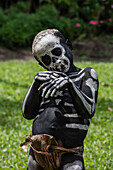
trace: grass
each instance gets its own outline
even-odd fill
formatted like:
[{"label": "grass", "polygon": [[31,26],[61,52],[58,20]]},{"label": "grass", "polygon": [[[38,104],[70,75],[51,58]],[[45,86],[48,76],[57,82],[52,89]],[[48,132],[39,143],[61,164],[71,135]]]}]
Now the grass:
[{"label": "grass", "polygon": [[[7,170],[22,170],[27,169],[28,153],[24,152],[20,146],[20,143],[24,141],[25,137],[31,134],[32,120],[27,120],[22,117],[22,102],[25,95],[29,88],[36,73],[43,70],[36,62],[31,61],[27,62],[14,61],[12,62],[1,62],[0,65],[0,153],[1,157],[0,164],[0,169]],[[85,162],[86,170],[109,170],[113,169],[113,144],[112,146],[113,138],[113,111],[109,111],[108,108],[109,107],[113,109],[113,87],[106,87],[102,85],[103,83],[107,84],[109,83],[113,83],[113,63],[103,63],[81,62],[77,62],[76,65],[82,68],[89,66],[93,67],[96,71],[98,75],[100,84],[98,102],[95,115],[92,121],[86,138],[84,143],[85,147],[84,158]]]}]

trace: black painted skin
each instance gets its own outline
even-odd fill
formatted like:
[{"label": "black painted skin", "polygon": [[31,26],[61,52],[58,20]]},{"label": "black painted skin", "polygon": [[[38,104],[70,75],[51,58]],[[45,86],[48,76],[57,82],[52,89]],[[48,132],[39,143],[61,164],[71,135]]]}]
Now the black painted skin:
[{"label": "black painted skin", "polygon": [[[78,95],[71,82],[66,83],[61,90],[63,95],[63,96],[59,95],[47,98],[47,99],[41,96],[42,92],[42,90],[37,90],[43,82],[36,79],[34,79],[33,83],[30,89],[29,94],[25,95],[27,96],[24,102],[24,107],[23,116],[27,119],[34,119],[32,129],[32,133],[33,135],[40,134],[49,134],[54,136],[56,140],[61,140],[63,144],[64,147],[69,148],[73,148],[79,146],[83,146],[83,142],[86,136],[87,132],[87,130],[82,129],[78,128],[74,128],[66,127],[66,124],[74,123],[75,124],[85,125],[89,126],[90,122],[90,120],[93,116],[95,111],[95,109],[89,114],[88,110],[84,104],[84,100],[81,99]],[[83,70],[74,66],[73,61],[72,53],[71,49],[72,49],[71,45],[68,40],[67,42],[60,32],[56,32],[55,35],[61,38],[61,45],[64,47],[65,51],[65,55],[67,56],[71,63],[70,68],[66,75],[71,80],[79,78],[82,74],[84,74],[83,78],[77,79],[79,80],[73,83],[84,98],[88,103],[90,105],[92,105],[91,101],[86,97],[93,98],[91,90],[89,86],[88,87],[86,81],[90,78],[95,82],[97,83],[97,89],[95,92],[95,96],[94,101],[96,105],[98,93],[98,79],[96,80],[92,77],[90,72],[92,68],[88,67]],[[72,169],[74,165],[81,165],[81,169],[84,169],[84,164],[83,157],[74,155],[75,154],[66,154],[66,155],[62,157],[60,169],[64,169],[69,170],[68,168]],[[33,149],[30,149],[30,153],[28,166],[28,170],[37,169],[42,169],[37,163],[35,160],[34,154],[32,150]],[[67,113],[70,114],[70,115],[74,113],[79,115],[79,117],[67,117],[63,116]],[[61,100],[57,105],[56,103],[56,99],[60,99]],[[70,106],[65,106],[65,103],[69,103],[73,105]],[[45,102],[49,100],[49,104]],[[40,110],[43,109],[43,111]],[[39,72],[37,75],[38,76]]]}]

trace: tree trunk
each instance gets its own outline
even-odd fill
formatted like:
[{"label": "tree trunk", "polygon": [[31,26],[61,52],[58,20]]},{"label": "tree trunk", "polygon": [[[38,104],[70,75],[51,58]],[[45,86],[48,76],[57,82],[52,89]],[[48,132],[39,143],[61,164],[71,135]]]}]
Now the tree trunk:
[{"label": "tree trunk", "polygon": [[29,0],[28,11],[30,13],[34,13],[39,5],[39,0]]}]

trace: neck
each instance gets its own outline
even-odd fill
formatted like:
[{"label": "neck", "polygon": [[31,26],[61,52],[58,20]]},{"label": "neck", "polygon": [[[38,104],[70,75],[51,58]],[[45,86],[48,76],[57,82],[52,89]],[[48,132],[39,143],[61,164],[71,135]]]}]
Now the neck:
[{"label": "neck", "polygon": [[80,71],[80,68],[76,67],[73,63],[69,71],[69,73],[72,72],[76,72]]}]

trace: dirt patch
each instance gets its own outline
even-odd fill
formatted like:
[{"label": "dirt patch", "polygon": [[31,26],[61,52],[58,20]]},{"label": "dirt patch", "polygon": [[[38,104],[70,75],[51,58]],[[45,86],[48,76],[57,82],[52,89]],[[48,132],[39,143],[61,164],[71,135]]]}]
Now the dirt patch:
[{"label": "dirt patch", "polygon": [[30,51],[22,50],[16,50],[4,49],[0,49],[0,61],[16,60],[35,60],[31,52]]},{"label": "dirt patch", "polygon": [[107,39],[103,37],[99,37],[98,39],[94,40],[87,39],[81,42],[74,41],[73,44],[74,49],[73,54],[73,55],[75,58],[75,59],[79,60],[83,59],[81,60],[99,61],[106,61],[110,62],[111,60],[113,63],[113,40]]},{"label": "dirt patch", "polygon": [[[88,61],[96,61],[113,62],[113,40],[107,39],[103,37],[99,37],[99,38],[95,40],[91,40],[87,39],[81,42],[75,41],[71,44],[73,44],[73,51],[74,61],[79,61],[83,60]],[[21,50],[17,49],[19,50],[0,49],[0,61],[15,60],[35,60],[31,52],[32,51]]]}]

